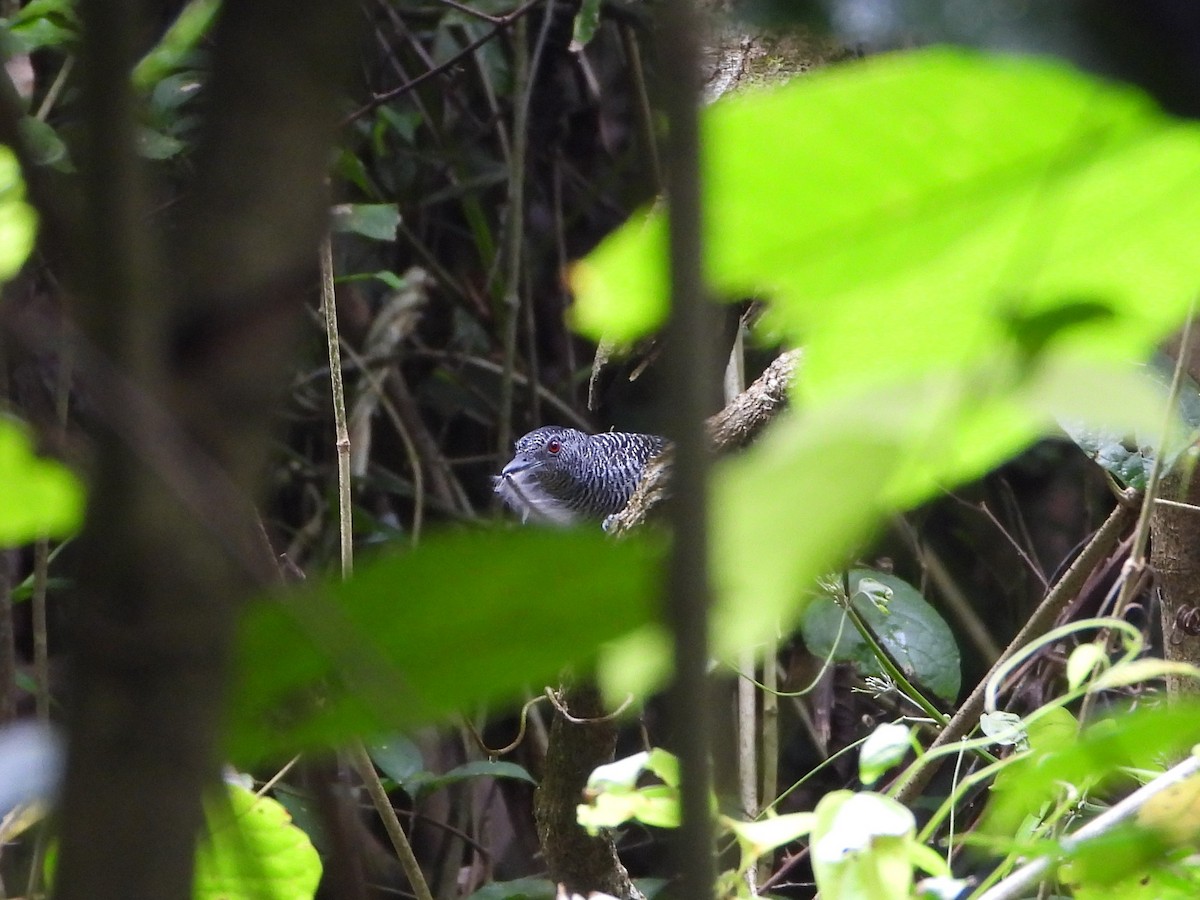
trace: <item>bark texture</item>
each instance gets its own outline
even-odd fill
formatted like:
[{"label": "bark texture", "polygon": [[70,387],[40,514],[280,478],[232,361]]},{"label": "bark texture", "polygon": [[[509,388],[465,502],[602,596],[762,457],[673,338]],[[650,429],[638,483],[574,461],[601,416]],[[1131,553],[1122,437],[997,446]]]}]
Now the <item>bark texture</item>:
[{"label": "bark texture", "polygon": [[592,685],[569,685],[562,690],[561,703],[573,718],[599,720],[590,722],[572,722],[559,713],[555,716],[551,727],[545,771],[537,791],[535,809],[538,833],[551,879],[566,886],[569,892],[585,894],[589,891],[600,891],[625,900],[640,900],[643,896],[632,883],[618,856],[612,834],[605,832],[593,838],[576,823],[576,807],[583,801],[587,778],[596,767],[612,760],[617,738],[617,723],[607,719],[598,690]]},{"label": "bark texture", "polygon": [[[1169,661],[1200,665],[1200,510],[1158,504],[1151,517],[1151,561],[1157,583],[1163,639],[1163,658]],[[1193,473],[1174,472],[1163,480],[1162,497],[1196,506],[1200,504],[1200,478]],[[1200,695],[1200,685],[1193,679],[1172,673],[1166,679],[1168,693],[1171,698]]]},{"label": "bark texture", "polygon": [[[706,427],[712,450],[718,455],[744,448],[754,441],[765,427],[788,404],[788,392],[801,360],[801,350],[791,350],[779,356],[747,390],[735,397],[727,406],[707,420]],[[671,454],[669,450],[650,462],[647,466],[638,487],[624,510],[616,515],[609,524],[609,530],[616,534],[622,534],[642,524],[667,495],[672,465]]]}]

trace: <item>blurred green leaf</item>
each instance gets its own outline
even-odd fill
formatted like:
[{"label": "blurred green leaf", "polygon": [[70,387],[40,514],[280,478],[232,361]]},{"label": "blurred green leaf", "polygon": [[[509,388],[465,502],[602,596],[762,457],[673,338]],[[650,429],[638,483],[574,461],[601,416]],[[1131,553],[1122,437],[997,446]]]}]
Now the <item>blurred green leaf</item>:
[{"label": "blurred green leaf", "polygon": [[0,493],[0,546],[10,547],[28,543],[39,537],[63,538],[76,531],[81,524],[84,508],[84,490],[78,479],[62,464],[35,456],[28,434],[22,426],[14,420],[0,417],[0,481],[5,487]]},{"label": "blurred green leaf", "polygon": [[24,263],[32,249],[36,227],[36,216],[32,208],[24,202],[24,185],[17,160],[8,147],[0,146],[0,282],[12,277]]},{"label": "blurred green leaf", "polygon": [[186,103],[198,95],[203,85],[198,75],[192,72],[183,72],[164,77],[156,82],[151,93],[150,104],[152,111],[166,122]]},{"label": "blurred green leaf", "polygon": [[[971,363],[1005,351],[1040,352],[1050,346],[1102,358],[1124,358],[1141,352],[1181,318],[1200,270],[1186,251],[1186,237],[1200,220],[1200,129],[1166,116],[1138,91],[1085,76],[1058,63],[936,49],[893,55],[819,72],[778,89],[738,94],[706,110],[704,121],[708,274],[715,287],[729,296],[760,294],[771,298],[771,325],[810,347],[802,387],[807,398]],[[591,335],[634,339],[662,321],[665,292],[662,215],[629,223],[575,269],[576,322]]]},{"label": "blurred green leaf", "polygon": [[812,811],[775,816],[771,815],[759,820],[747,822],[725,819],[724,823],[735,835],[741,848],[742,858],[740,871],[746,871],[762,855],[810,833],[815,823],[816,817]]},{"label": "blurred green leaf", "polygon": [[78,38],[81,28],[72,0],[31,0],[7,20],[6,33],[16,39],[17,47],[12,50],[27,53],[45,47],[60,47],[74,43]]},{"label": "blurred green leaf", "polygon": [[[1056,63],[933,49],[837,67],[774,89],[740,94],[706,109],[703,125],[708,277],[726,297],[767,297],[765,329],[806,347],[795,411],[782,416],[759,446],[720,467],[714,478],[714,577],[720,592],[714,639],[722,659],[795,620],[806,582],[843,563],[884,514],[984,473],[1063,421],[1159,439],[1162,399],[1128,368],[1183,317],[1200,274],[1188,237],[1200,224],[1200,127],[1169,118],[1136,90],[1095,80]],[[589,334],[629,340],[660,324],[665,307],[664,216],[660,209],[631,221],[573,269],[576,323]]]},{"label": "blurred green leaf", "polygon": [[221,0],[191,0],[180,12],[158,43],[136,65],[132,74],[133,84],[140,90],[148,90],[162,79],[186,64],[192,51],[207,32],[220,7]]},{"label": "blurred green leaf", "polygon": [[186,146],[184,142],[176,138],[152,129],[143,127],[138,130],[137,137],[137,148],[139,153],[146,158],[154,160],[163,160],[172,158],[181,152]]},{"label": "blurred green leaf", "polygon": [[227,796],[208,804],[207,815],[208,830],[198,849],[193,897],[200,900],[308,900],[314,896],[323,869],[317,852],[305,833],[291,823],[290,815],[279,803],[269,797],[259,797],[242,787],[227,785]]},{"label": "blurred green leaf", "polygon": [[240,632],[238,679],[230,721],[230,753],[239,763],[313,746],[333,746],[355,735],[382,735],[416,723],[431,722],[478,701],[511,701],[529,686],[553,682],[565,666],[590,664],[602,644],[654,618],[662,545],[648,534],[631,541],[611,542],[599,529],[567,532],[524,529],[447,533],[427,538],[417,550],[361,565],[351,580],[308,587],[250,606]]},{"label": "blurred green leaf", "polygon": [[[614,828],[627,821],[636,820],[655,827],[672,828],[679,825],[679,763],[677,757],[662,748],[654,748],[596,767],[589,776],[585,793],[586,802],[577,806],[577,823],[594,835],[599,829]],[[645,772],[653,773],[665,783],[638,787],[637,783]]]},{"label": "blurred green leaf", "polygon": [[397,204],[341,204],[332,209],[332,226],[335,231],[356,233],[368,238],[381,241],[394,241],[400,221],[400,215]]},{"label": "blurred green leaf", "polygon": [[559,896],[556,885],[546,879],[532,878],[524,878],[505,882],[492,882],[473,893],[465,900],[554,900]]},{"label": "blurred green leaf", "polygon": [[[1155,449],[1164,438],[1161,434],[1161,422],[1149,428],[1123,428],[1116,424],[1093,417],[1092,424],[1078,419],[1059,417],[1059,424],[1086,455],[1111,474],[1120,484],[1144,490],[1156,455]],[[1168,401],[1176,362],[1159,352],[1146,364],[1131,368],[1121,380],[1124,384],[1114,385],[1110,379],[1104,390],[1104,401],[1118,408],[1146,408],[1158,410]],[[1186,449],[1194,445],[1196,435],[1200,428],[1200,386],[1184,372],[1172,428],[1165,437],[1164,462],[1172,465]],[[1144,391],[1145,398],[1140,401],[1127,394],[1134,389]],[[1114,392],[1127,393],[1122,397],[1113,397]]]},{"label": "blurred green leaf", "polygon": [[910,727],[896,723],[885,723],[876,727],[861,746],[859,754],[859,776],[864,785],[869,786],[873,784],[889,769],[901,762],[912,748]]},{"label": "blurred green leaf", "polygon": [[[960,654],[952,633],[944,620],[916,589],[896,576],[871,570],[855,569],[848,574],[854,607],[907,675],[950,702],[957,698],[961,680]],[[853,661],[863,673],[873,675],[883,674],[883,669],[858,631],[850,627],[841,627],[842,609],[832,598],[824,598],[809,605],[801,623],[801,633],[810,652],[820,657],[832,654],[834,659]],[[858,590],[859,582],[869,579],[884,584],[892,593],[885,612]]]},{"label": "blurred green leaf", "polygon": [[525,781],[531,784],[537,783],[525,768],[517,764],[505,761],[478,760],[462,764],[441,775],[428,772],[416,772],[401,784],[410,793],[428,793],[460,782],[477,778],[507,778]]},{"label": "blurred green leaf", "polygon": [[384,774],[402,786],[426,770],[422,753],[415,743],[403,735],[393,735],[371,742],[369,749],[369,754],[373,761]]},{"label": "blurred green leaf", "polygon": [[600,22],[601,0],[581,0],[578,10],[574,18],[572,39],[568,48],[573,52],[577,52],[583,49],[593,38]]},{"label": "blurred green leaf", "polygon": [[1056,720],[1038,729],[1030,725],[1029,734],[1032,752],[1006,767],[996,782],[982,823],[982,832],[1003,837],[1015,834],[1022,820],[1060,792],[1064,783],[1081,792],[1109,780],[1124,769],[1160,769],[1159,760],[1186,754],[1200,739],[1200,709],[1195,702],[1182,701],[1177,705],[1123,710],[1078,732],[1070,728],[1069,712],[1059,711]]},{"label": "blurred green leaf", "polygon": [[23,116],[19,123],[20,132],[31,152],[33,159],[37,164],[51,166],[64,171],[70,171],[74,168],[68,157],[66,145],[52,126],[32,116]]},{"label": "blurred green leaf", "polygon": [[825,896],[879,900],[909,900],[914,874],[907,849],[915,833],[915,819],[909,810],[891,798],[868,792],[834,791],[825,795],[817,805],[810,844],[812,863],[819,891]]}]

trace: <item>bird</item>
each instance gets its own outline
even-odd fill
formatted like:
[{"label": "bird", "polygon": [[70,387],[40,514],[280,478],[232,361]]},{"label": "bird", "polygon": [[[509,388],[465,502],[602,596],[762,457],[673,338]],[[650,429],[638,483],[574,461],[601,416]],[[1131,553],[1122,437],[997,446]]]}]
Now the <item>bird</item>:
[{"label": "bird", "polygon": [[543,426],[527,433],[516,442],[514,456],[494,479],[494,492],[526,522],[531,521],[568,527],[592,520],[605,521],[623,509],[636,488],[647,462],[669,447],[669,441],[659,435],[624,432],[607,432],[590,435],[577,429],[557,426]]}]

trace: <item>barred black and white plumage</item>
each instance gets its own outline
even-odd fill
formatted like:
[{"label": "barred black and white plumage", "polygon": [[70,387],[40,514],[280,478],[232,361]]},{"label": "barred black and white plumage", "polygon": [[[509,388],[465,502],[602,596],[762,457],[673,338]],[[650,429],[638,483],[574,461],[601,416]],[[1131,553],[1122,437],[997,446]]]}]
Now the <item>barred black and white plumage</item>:
[{"label": "barred black and white plumage", "polygon": [[515,455],[495,480],[494,491],[526,521],[530,519],[561,525],[569,525],[591,519],[600,520],[623,509],[636,487],[647,462],[667,447],[667,439],[651,434],[612,432],[589,435],[575,429],[556,426],[546,426],[527,433],[517,441]]}]

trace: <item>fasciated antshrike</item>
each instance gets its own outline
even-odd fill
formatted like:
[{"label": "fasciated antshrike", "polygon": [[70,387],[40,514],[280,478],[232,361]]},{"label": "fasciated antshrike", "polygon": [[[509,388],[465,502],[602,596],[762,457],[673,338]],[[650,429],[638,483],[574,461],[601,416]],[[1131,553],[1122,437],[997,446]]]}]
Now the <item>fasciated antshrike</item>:
[{"label": "fasciated antshrike", "polygon": [[494,480],[494,491],[526,521],[530,519],[560,525],[569,525],[593,519],[601,520],[622,510],[635,490],[646,463],[669,446],[665,438],[650,434],[609,432],[592,435],[571,428],[546,426],[527,433],[517,441],[515,455]]}]

